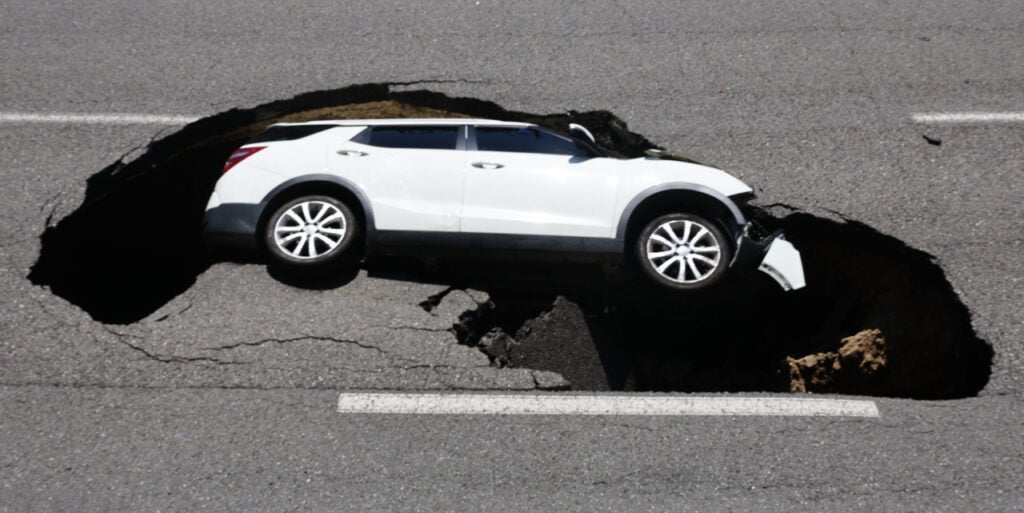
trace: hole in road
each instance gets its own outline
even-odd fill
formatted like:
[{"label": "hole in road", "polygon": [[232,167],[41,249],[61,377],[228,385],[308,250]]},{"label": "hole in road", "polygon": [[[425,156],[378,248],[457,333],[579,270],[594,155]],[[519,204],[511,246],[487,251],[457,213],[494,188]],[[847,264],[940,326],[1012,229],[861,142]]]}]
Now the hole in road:
[{"label": "hole in road", "polygon": [[[782,228],[803,253],[809,287],[787,295],[768,283],[733,280],[707,294],[679,297],[633,285],[629,276],[605,280],[599,269],[555,263],[509,263],[497,267],[465,261],[443,263],[429,278],[489,291],[492,302],[464,315],[453,328],[462,343],[482,349],[496,365],[560,371],[577,389],[718,391],[787,390],[940,398],[970,396],[985,387],[991,368],[992,348],[972,331],[969,313],[931,257],[856,221],[838,222],[800,213],[777,218],[758,211],[763,224]],[[203,208],[229,154],[271,122],[337,118],[426,117],[465,116],[526,121],[561,129],[574,121],[590,128],[600,143],[634,157],[653,145],[610,113],[604,111],[545,115],[509,111],[493,103],[423,91],[395,91],[387,84],[369,84],[307,94],[245,110],[233,110],[201,120],[153,143],[137,160],[114,163],[89,178],[83,205],[43,233],[41,252],[28,277],[105,323],[126,324],[140,320],[189,288],[210,263],[200,234]],[[560,276],[558,283],[537,277]]]},{"label": "hole in road", "polygon": [[753,281],[733,279],[706,293],[682,297],[646,287],[628,275],[600,289],[590,285],[601,276],[567,268],[553,271],[548,264],[545,276],[559,275],[559,283],[534,282],[526,289],[522,284],[539,270],[481,264],[477,268],[463,263],[441,273],[449,281],[488,290],[492,302],[464,316],[456,330],[462,343],[484,350],[496,364],[557,371],[578,388],[596,390],[693,391],[781,391],[859,394],[921,398],[953,398],[974,395],[987,384],[993,355],[991,347],[973,332],[968,312],[931,256],[855,221],[839,222],[797,212],[780,219],[761,214],[762,222],[782,229],[801,251],[809,287],[796,292],[784,292],[766,277]]}]

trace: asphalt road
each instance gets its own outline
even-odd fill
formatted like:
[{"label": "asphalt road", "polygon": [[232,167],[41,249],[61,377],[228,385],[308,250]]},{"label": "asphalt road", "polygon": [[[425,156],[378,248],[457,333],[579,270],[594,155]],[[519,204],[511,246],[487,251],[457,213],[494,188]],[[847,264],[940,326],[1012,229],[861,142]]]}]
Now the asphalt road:
[{"label": "asphalt road", "polygon": [[529,417],[397,417],[335,413],[339,389],[528,389],[558,385],[560,376],[526,369],[494,369],[483,354],[457,343],[447,327],[483,298],[473,291],[451,293],[430,313],[418,304],[448,286],[361,273],[344,287],[314,291],[289,288],[257,265],[217,264],[186,292],[137,324],[109,327],[25,279],[39,252],[41,231],[79,206],[88,177],[173,127],[0,123],[0,241],[0,511],[237,510],[610,510],[1021,511],[1024,469],[1021,221],[1024,192],[1024,124],[927,125],[910,120],[918,112],[1020,112],[1024,106],[1024,12],[1016,2],[830,3],[778,2],[599,3],[566,7],[551,3],[457,2],[358,5],[218,2],[199,3],[13,2],[0,6],[0,111],[204,115],[359,82],[415,82],[410,86],[495,101],[506,107],[539,113],[608,108],[657,144],[699,154],[755,185],[762,200],[859,220],[934,255],[973,316],[974,329],[996,350],[990,382],[977,398],[939,402],[879,399],[880,419]]}]

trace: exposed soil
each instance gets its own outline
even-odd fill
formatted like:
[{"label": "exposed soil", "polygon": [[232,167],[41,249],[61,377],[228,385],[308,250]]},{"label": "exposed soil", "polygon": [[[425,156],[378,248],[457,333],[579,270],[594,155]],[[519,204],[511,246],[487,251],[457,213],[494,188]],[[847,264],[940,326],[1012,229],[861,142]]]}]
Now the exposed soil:
[{"label": "exposed soil", "polygon": [[401,118],[464,118],[470,116],[467,114],[409,104],[393,100],[383,100],[356,104],[324,107],[283,115],[278,121],[283,122],[299,122],[329,119],[378,119]]},{"label": "exposed soil", "polygon": [[886,340],[879,329],[863,331],[853,336],[842,339],[837,352],[818,353],[798,358],[786,358],[790,371],[790,392],[817,392],[862,393],[875,387],[877,391],[884,391],[886,386],[885,376],[887,369]]},{"label": "exposed soil", "polygon": [[[966,309],[931,256],[855,221],[839,222],[802,213],[777,218],[755,208],[752,213],[770,228],[781,227],[802,252],[809,286],[796,293],[783,293],[766,279],[731,279],[712,293],[681,296],[639,286],[630,273],[608,276],[596,267],[519,263],[477,265],[470,261],[449,262],[427,276],[410,269],[409,279],[442,280],[456,287],[474,287],[491,293],[491,305],[466,314],[453,329],[463,343],[479,347],[497,364],[561,372],[577,389],[722,391],[751,390],[833,392],[932,398],[962,397],[977,393],[988,382],[992,348],[975,335]],[[233,110],[198,121],[154,143],[136,161],[114,163],[89,178],[84,204],[42,235],[42,251],[28,278],[84,309],[98,321],[124,324],[138,321],[190,287],[212,262],[199,233],[204,207],[225,160],[232,151],[272,122],[343,118],[440,117],[464,116],[526,121],[562,130],[572,121],[589,127],[601,145],[625,156],[637,156],[654,145],[607,111],[541,115],[510,111],[490,102],[423,91],[393,92],[388,84],[369,84],[307,94],[245,110]],[[123,216],[123,212],[160,212],[161,216]],[[119,232],[106,229],[117,221]]]}]

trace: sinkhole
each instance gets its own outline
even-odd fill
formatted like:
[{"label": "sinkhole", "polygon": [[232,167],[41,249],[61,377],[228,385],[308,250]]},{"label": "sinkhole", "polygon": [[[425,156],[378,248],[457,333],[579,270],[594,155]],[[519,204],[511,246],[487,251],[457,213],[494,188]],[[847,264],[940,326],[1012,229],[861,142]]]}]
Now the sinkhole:
[{"label": "sinkhole", "polygon": [[[786,294],[767,279],[730,279],[706,293],[679,295],[647,287],[626,268],[614,270],[555,262],[484,262],[451,258],[435,266],[408,266],[404,279],[427,279],[488,292],[491,300],[467,313],[451,328],[460,342],[487,353],[494,365],[558,371],[578,390],[699,391],[782,391],[858,394],[920,398],[955,398],[977,394],[988,381],[993,356],[991,346],[974,333],[968,312],[932,256],[854,220],[836,221],[796,211],[778,216],[752,205],[750,214],[770,229],[781,228],[802,252],[809,287]],[[310,93],[248,109],[233,110],[205,118],[150,144],[143,154],[130,162],[117,161],[89,178],[83,205],[42,233],[40,254],[28,277],[107,324],[137,322],[189,288],[214,261],[200,236],[204,206],[230,152],[273,122],[320,119],[465,116],[531,122],[563,131],[571,121],[589,127],[601,145],[631,157],[655,145],[606,110],[543,115],[506,110],[495,103],[425,91],[397,91],[389,84],[367,84]],[[426,310],[440,298],[423,301]]]}]

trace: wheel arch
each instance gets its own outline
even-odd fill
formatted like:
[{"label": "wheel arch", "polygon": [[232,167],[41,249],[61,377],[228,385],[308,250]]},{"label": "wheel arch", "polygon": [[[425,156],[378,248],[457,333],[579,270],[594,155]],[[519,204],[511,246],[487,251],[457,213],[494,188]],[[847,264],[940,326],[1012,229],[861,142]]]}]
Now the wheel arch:
[{"label": "wheel arch", "polygon": [[680,211],[678,206],[683,204],[686,208],[682,212],[705,216],[711,221],[720,223],[731,239],[730,243],[735,244],[735,238],[739,236],[747,221],[739,207],[727,196],[711,188],[699,184],[685,183],[668,183],[649,188],[640,193],[626,206],[619,220],[615,237],[622,242],[624,251],[628,253],[630,243],[648,221],[663,214]]},{"label": "wheel arch", "polygon": [[367,239],[375,232],[375,225],[372,207],[366,194],[356,185],[350,181],[340,177],[324,174],[313,174],[298,177],[285,181],[266,194],[259,204],[259,212],[257,226],[257,232],[262,233],[267,219],[279,205],[297,197],[308,194],[317,194],[331,196],[345,202],[354,213]]}]

